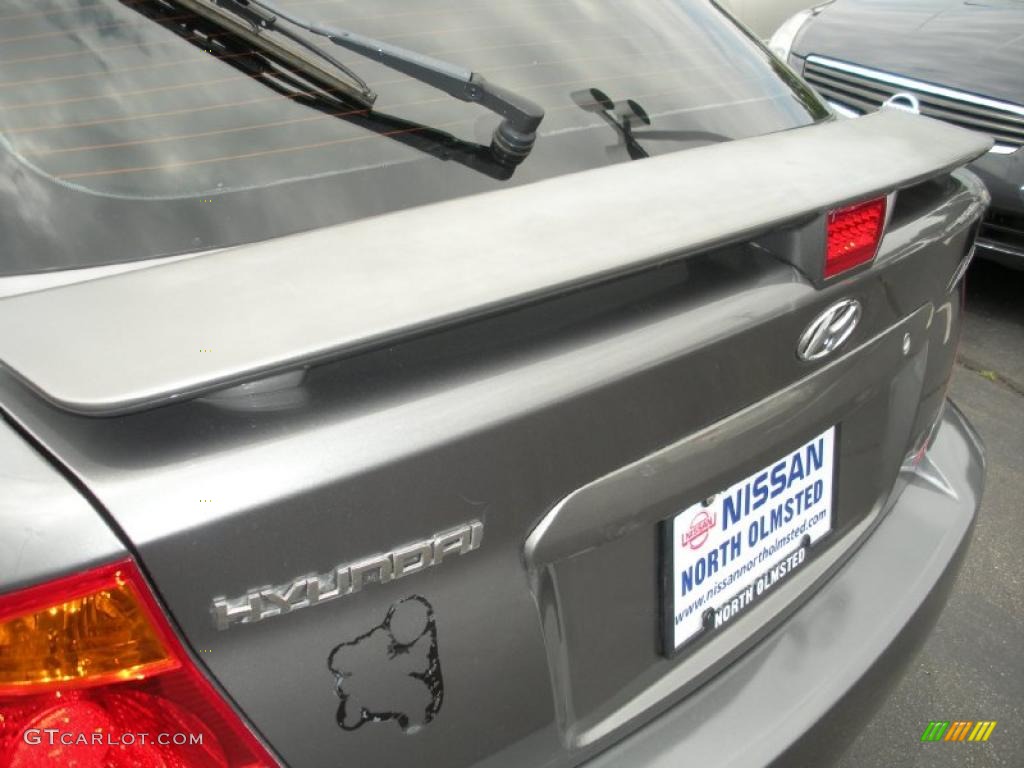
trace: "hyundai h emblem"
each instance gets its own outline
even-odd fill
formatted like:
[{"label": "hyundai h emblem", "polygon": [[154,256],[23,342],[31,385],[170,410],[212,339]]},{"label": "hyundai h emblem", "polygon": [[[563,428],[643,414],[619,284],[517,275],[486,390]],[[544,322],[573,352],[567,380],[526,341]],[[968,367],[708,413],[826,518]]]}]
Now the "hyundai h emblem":
[{"label": "hyundai h emblem", "polygon": [[861,306],[858,301],[851,299],[844,299],[832,305],[814,319],[800,337],[797,347],[797,355],[803,361],[813,361],[826,357],[842,345],[850,336],[858,324],[861,314]]}]

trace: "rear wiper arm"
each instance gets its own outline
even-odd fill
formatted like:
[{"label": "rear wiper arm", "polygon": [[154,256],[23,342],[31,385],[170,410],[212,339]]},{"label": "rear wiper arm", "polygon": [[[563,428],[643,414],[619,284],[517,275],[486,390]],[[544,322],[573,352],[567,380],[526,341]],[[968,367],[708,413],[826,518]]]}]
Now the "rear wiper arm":
[{"label": "rear wiper arm", "polygon": [[490,82],[479,74],[444,61],[346,30],[334,28],[302,19],[263,0],[177,0],[183,5],[204,16],[216,15],[218,21],[231,14],[250,23],[249,38],[264,31],[279,32],[337,66],[359,85],[358,99],[367,106],[372,104],[377,95],[348,68],[282,26],[281,20],[313,34],[327,38],[333,43],[356,53],[378,61],[384,65],[440,90],[460,100],[479,104],[503,118],[492,136],[491,148],[497,158],[511,165],[522,163],[532,149],[545,111],[542,107],[526,97]]}]

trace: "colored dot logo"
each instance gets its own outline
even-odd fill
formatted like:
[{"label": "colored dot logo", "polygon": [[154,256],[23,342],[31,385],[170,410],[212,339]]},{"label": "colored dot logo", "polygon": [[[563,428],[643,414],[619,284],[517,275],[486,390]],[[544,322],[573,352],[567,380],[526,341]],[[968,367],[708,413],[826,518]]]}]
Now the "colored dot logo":
[{"label": "colored dot logo", "polygon": [[997,724],[997,721],[930,721],[923,732],[920,742],[987,742]]}]

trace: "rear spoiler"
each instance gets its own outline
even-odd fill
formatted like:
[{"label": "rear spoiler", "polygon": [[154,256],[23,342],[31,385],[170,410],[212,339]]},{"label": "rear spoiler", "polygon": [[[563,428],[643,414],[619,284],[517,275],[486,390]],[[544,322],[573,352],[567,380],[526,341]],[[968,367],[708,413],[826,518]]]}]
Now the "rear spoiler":
[{"label": "rear spoiler", "polygon": [[739,240],[806,215],[905,187],[965,164],[986,152],[992,142],[985,136],[926,118],[889,110],[856,119],[835,121],[760,137],[702,147],[412,209],[88,281],[0,299],[0,362],[40,395],[63,409],[89,415],[116,414],[158,405],[394,342],[397,338],[512,307],[656,263]]}]

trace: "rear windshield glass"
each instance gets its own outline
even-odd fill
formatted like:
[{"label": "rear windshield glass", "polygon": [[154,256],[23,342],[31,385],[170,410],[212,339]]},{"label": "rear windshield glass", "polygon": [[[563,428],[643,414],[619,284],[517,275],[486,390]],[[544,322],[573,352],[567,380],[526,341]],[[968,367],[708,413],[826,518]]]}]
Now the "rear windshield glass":
[{"label": "rear windshield glass", "polygon": [[419,81],[311,36],[357,73],[379,94],[373,111],[309,96],[307,87],[282,88],[282,79],[266,77],[267,61],[242,41],[169,0],[6,0],[0,7],[0,232],[0,276],[117,263],[255,241],[445,199],[702,145],[798,127],[827,117],[823,106],[806,88],[708,0],[432,0],[277,0],[292,13],[453,62],[539,103],[547,112],[531,155],[511,173],[489,161],[487,146],[500,117],[477,105],[461,102]]}]

